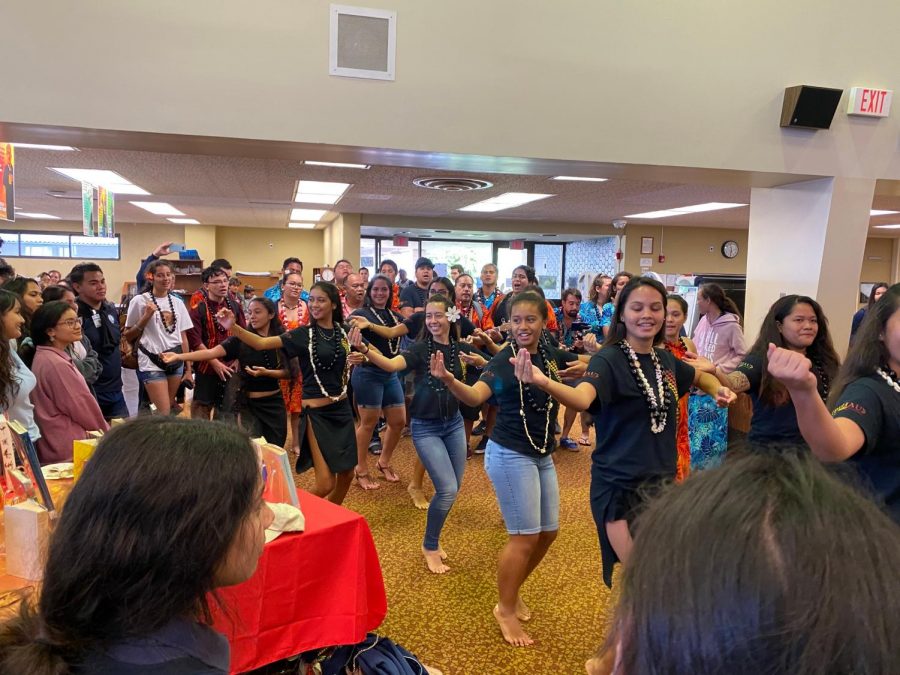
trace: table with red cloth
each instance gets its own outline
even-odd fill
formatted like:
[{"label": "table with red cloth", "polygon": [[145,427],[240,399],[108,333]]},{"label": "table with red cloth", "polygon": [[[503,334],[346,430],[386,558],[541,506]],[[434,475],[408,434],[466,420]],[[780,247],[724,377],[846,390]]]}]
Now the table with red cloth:
[{"label": "table with red cloth", "polygon": [[300,506],[305,518],[305,532],[285,533],[266,545],[256,573],[244,583],[217,591],[226,609],[214,609],[215,628],[228,638],[231,646],[231,673],[245,672],[308,650],[361,642],[368,632],[378,627],[386,614],[387,607],[382,572],[369,528],[363,516],[298,489]]}]

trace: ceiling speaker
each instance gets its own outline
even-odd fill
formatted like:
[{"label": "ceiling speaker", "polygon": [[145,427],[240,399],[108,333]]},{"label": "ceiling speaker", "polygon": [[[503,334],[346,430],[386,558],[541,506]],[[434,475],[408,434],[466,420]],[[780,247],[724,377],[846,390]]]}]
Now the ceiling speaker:
[{"label": "ceiling speaker", "polygon": [[844,90],[804,85],[785,88],[780,126],[813,129],[829,129],[841,97]]},{"label": "ceiling speaker", "polygon": [[396,12],[338,5],[331,5],[330,57],[330,75],[371,79],[395,80]]}]

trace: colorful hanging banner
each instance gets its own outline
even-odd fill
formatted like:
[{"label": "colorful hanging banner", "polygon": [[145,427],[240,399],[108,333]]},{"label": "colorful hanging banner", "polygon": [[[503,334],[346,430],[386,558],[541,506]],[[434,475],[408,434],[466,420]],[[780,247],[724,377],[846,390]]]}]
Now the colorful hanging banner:
[{"label": "colorful hanging banner", "polygon": [[83,229],[84,236],[94,236],[93,211],[93,186],[83,181],[82,186]]},{"label": "colorful hanging banner", "polygon": [[13,144],[4,143],[0,143],[0,173],[2,173],[2,184],[0,184],[0,219],[11,221],[15,221],[15,207],[14,152]]},{"label": "colorful hanging banner", "polygon": [[98,237],[103,237],[107,236],[105,232],[106,223],[107,191],[105,188],[99,186],[97,196],[97,231],[96,233]]},{"label": "colorful hanging banner", "polygon": [[107,191],[106,194],[107,201],[106,202],[106,236],[112,238],[115,234],[115,228],[114,203],[115,193],[111,191]]}]

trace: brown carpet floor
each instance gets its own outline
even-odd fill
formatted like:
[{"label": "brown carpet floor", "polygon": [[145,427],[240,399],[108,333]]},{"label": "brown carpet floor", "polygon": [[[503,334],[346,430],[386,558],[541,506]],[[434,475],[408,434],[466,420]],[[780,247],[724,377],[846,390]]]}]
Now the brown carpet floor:
[{"label": "brown carpet floor", "polygon": [[[436,576],[427,571],[420,552],[426,512],[414,508],[406,490],[415,452],[410,437],[402,438],[392,462],[402,481],[392,485],[378,476],[381,489],[364,492],[354,483],[344,505],[366,517],[372,531],[385,579],[389,612],[378,632],[405,646],[427,664],[441,669],[445,675],[531,675],[584,673],[584,662],[603,640],[612,604],[611,592],[602,584],[597,536],[588,505],[590,448],[581,445],[577,453],[559,449],[556,454],[561,496],[560,534],[547,556],[523,588],[523,597],[534,613],[526,628],[537,643],[531,648],[513,648],[505,643],[490,611],[497,601],[496,560],[507,537],[493,490],[483,467],[483,455],[468,461],[463,486],[443,532],[441,543],[449,555],[450,573]],[[308,488],[312,483],[312,471],[297,478],[298,486]],[[376,476],[375,457],[370,456],[370,474]],[[580,435],[577,421],[571,437],[577,439]]]}]

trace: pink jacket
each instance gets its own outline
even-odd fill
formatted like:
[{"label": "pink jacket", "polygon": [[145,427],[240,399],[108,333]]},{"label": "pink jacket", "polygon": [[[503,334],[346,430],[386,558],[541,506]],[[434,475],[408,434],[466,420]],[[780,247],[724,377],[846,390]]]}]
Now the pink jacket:
[{"label": "pink jacket", "polygon": [[44,464],[67,461],[72,461],[74,440],[87,438],[89,430],[107,430],[108,426],[96,401],[82,376],[76,368],[68,354],[53,347],[38,345],[32,367],[37,383],[31,394],[35,420],[42,434],[36,445],[40,461]]},{"label": "pink jacket", "polygon": [[710,324],[705,314],[700,320],[694,332],[692,339],[696,346],[699,355],[709,359],[727,373],[732,372],[738,365],[746,354],[747,349],[742,330],[736,314],[724,313]]}]

